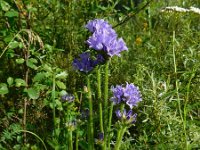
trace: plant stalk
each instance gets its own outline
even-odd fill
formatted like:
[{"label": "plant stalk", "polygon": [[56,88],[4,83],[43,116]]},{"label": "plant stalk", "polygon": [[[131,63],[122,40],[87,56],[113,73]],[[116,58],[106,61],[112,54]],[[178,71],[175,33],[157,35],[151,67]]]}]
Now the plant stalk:
[{"label": "plant stalk", "polygon": [[111,103],[110,109],[108,110],[110,110],[109,114],[109,118],[108,129],[108,138],[107,142],[108,146],[108,149],[110,149],[110,145],[111,135],[110,136],[111,132],[110,134],[111,130],[112,119],[113,109],[114,103]]},{"label": "plant stalk", "polygon": [[108,86],[109,70],[109,60],[108,60],[105,65],[105,74],[104,89],[104,148],[102,149],[107,150],[107,139],[108,123],[108,116],[109,118],[108,113]]},{"label": "plant stalk", "polygon": [[55,85],[56,87],[55,79],[55,75],[53,75],[53,79],[51,80],[53,80],[52,91],[52,96],[53,110],[53,117],[54,129],[53,136],[56,136],[56,131],[55,133],[56,125],[56,120],[55,107]]},{"label": "plant stalk", "polygon": [[89,104],[89,150],[93,150],[94,148],[94,136],[93,121],[93,109],[92,98],[92,94],[90,84],[90,76],[88,76],[87,79],[88,96]]},{"label": "plant stalk", "polygon": [[68,148],[69,150],[73,150],[73,144],[72,135],[72,131],[70,131],[72,130],[68,131],[69,135],[68,140]]},{"label": "plant stalk", "polygon": [[78,150],[78,144],[79,140],[78,137],[79,139],[78,130],[76,130],[76,138],[75,145],[75,149]]},{"label": "plant stalk", "polygon": [[98,97],[99,111],[100,130],[101,133],[104,133],[103,125],[103,121],[102,106],[102,102],[101,95],[102,97],[101,88],[101,72],[99,67],[97,70],[97,88],[98,92],[97,90],[98,93],[97,97]]},{"label": "plant stalk", "polygon": [[185,126],[185,122],[183,118],[182,112],[180,99],[179,94],[179,85],[177,77],[177,70],[176,61],[175,46],[175,31],[173,31],[173,36],[172,40],[173,44],[173,57],[174,67],[174,71],[176,79],[176,84],[175,82],[176,86],[177,99],[179,112],[181,119],[181,120],[183,124],[183,130],[185,137],[184,139],[185,143],[185,149],[187,150],[188,148],[187,139],[187,135]]},{"label": "plant stalk", "polygon": [[123,136],[127,128],[125,127],[120,127],[122,128],[118,131],[118,135],[117,140],[115,145],[114,150],[120,150],[120,148]]}]

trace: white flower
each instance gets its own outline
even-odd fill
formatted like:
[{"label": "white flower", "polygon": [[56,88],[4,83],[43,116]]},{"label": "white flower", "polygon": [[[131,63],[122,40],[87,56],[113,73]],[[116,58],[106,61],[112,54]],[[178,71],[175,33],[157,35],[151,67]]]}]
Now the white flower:
[{"label": "white flower", "polygon": [[192,12],[198,14],[200,14],[200,9],[195,7],[192,7],[192,6],[188,9],[176,6],[168,6],[170,7],[166,7],[162,9],[161,8],[161,12]]},{"label": "white flower", "polygon": [[171,6],[169,7],[165,7],[165,8],[161,10],[161,12],[170,11],[183,12],[189,12],[189,10],[181,7],[175,6]]},{"label": "white flower", "polygon": [[195,7],[190,7],[190,11],[195,13],[200,14],[200,9]]}]

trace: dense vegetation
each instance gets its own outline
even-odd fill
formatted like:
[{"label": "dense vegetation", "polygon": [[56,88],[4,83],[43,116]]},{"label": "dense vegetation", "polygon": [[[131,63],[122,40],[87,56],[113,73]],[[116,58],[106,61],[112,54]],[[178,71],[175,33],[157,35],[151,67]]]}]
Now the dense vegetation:
[{"label": "dense vegetation", "polygon": [[[200,66],[200,12],[190,11],[192,7],[200,8],[200,0],[194,0],[118,0],[0,0],[0,129],[0,149],[4,150],[11,149],[19,150],[24,149],[49,149],[105,149],[114,148],[118,139],[117,132],[121,125],[113,110],[112,125],[107,130],[108,114],[112,107],[110,99],[113,95],[110,87],[128,83],[132,83],[138,87],[142,96],[142,101],[133,109],[137,116],[136,122],[125,131],[119,150],[146,149],[198,149],[200,145]],[[106,63],[100,65],[87,74],[76,70],[72,65],[74,59],[78,57],[81,53],[90,50],[85,41],[91,36],[85,26],[88,22],[97,18],[107,20],[119,36],[123,38],[129,50],[121,52],[121,57],[113,56],[109,61],[109,71]],[[103,114],[105,137],[98,136],[102,131],[99,119],[100,102],[106,99],[108,104],[103,103]],[[184,8],[188,11],[165,10],[166,6],[178,6]],[[94,134],[91,133],[91,121],[93,125]],[[63,96],[67,96],[64,100],[69,100],[63,102]],[[91,101],[94,109],[91,111]],[[69,102],[70,98],[75,100]]]}]

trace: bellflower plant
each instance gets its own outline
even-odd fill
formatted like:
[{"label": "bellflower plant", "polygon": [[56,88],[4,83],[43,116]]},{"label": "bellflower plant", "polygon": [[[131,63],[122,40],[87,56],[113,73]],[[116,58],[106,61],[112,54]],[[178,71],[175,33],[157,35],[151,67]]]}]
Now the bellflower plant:
[{"label": "bellflower plant", "polygon": [[142,99],[141,100],[141,95],[139,90],[138,87],[137,87],[133,84],[132,83],[130,84],[127,83],[125,87],[118,85],[115,87],[112,86],[111,89],[113,93],[113,97],[111,97],[111,101],[115,104],[120,104],[121,102],[125,102],[132,110],[133,106],[137,106],[137,103],[141,101]]},{"label": "bellflower plant", "polygon": [[141,101],[141,95],[139,89],[133,84],[126,83],[126,86],[121,85],[117,85],[116,87],[111,86],[113,87],[111,89],[113,93],[113,97],[111,97],[111,102],[112,100],[113,104],[122,104],[121,107],[122,105],[121,109],[117,109],[115,112],[117,117],[120,121],[121,126],[119,126],[118,135],[114,149],[115,150],[119,150],[120,148],[121,142],[123,138],[123,136],[127,129],[136,122],[137,113],[133,114],[132,110],[126,111],[126,109],[124,109],[123,102],[125,102],[130,108],[131,109],[134,107],[132,106],[137,106],[137,103]]},{"label": "bellflower plant", "polygon": [[119,126],[118,134],[114,149],[115,150],[119,150],[120,148],[120,146],[122,142],[123,136],[127,129],[136,122],[136,118],[137,116],[136,112],[134,115],[131,109],[130,111],[129,109],[128,113],[125,108],[124,110],[120,111],[122,110],[116,110],[116,115],[120,121],[121,125],[122,126]]},{"label": "bellflower plant", "polygon": [[[79,58],[76,58],[73,62],[73,67],[78,70],[82,72],[87,73],[91,71],[99,64],[105,62],[104,80],[104,94],[102,94],[101,77],[101,70],[97,68],[97,96],[99,107],[99,112],[100,132],[104,137],[99,139],[102,149],[110,149],[111,136],[107,133],[111,132],[112,115],[113,109],[113,103],[109,104],[108,101],[109,100],[108,95],[108,87],[109,61],[111,57],[116,56],[120,56],[121,51],[127,51],[128,49],[123,39],[118,37],[117,33],[115,31],[109,23],[102,19],[95,19],[88,22],[85,27],[89,30],[92,34],[86,42],[90,48],[94,49],[93,54],[97,54],[94,59],[91,57],[91,53],[85,52],[79,55]],[[87,80],[87,90],[88,88],[87,96],[89,104],[89,117],[88,130],[89,128],[88,137],[88,149],[94,149],[94,144],[93,111],[92,91],[90,84],[90,76],[88,73]],[[132,102],[133,96],[129,99],[127,94],[132,94],[129,90],[125,91],[122,86],[118,86],[116,90],[117,91],[113,98],[113,102],[120,103],[122,98],[131,107],[136,104]],[[129,121],[133,121],[132,113],[131,115],[129,112],[127,117]],[[122,93],[119,96],[118,93],[120,92]],[[104,111],[104,116],[103,113],[103,109]],[[102,95],[104,96],[102,99]]]}]

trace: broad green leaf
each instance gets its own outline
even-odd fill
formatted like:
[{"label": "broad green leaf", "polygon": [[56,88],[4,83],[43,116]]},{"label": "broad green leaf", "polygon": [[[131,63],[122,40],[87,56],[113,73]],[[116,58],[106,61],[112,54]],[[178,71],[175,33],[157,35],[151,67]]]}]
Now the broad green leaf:
[{"label": "broad green leaf", "polygon": [[23,64],[24,63],[24,59],[22,58],[17,59],[15,60],[17,64]]},{"label": "broad green leaf", "polygon": [[67,92],[64,90],[60,91],[59,94],[60,96],[67,95]]},{"label": "broad green leaf", "polygon": [[32,99],[38,99],[39,97],[39,93],[36,89],[32,88],[31,88],[27,89],[26,93],[27,92],[29,97]]},{"label": "broad green leaf", "polygon": [[14,80],[12,77],[8,77],[7,80],[8,85],[11,86],[13,84]]},{"label": "broad green leaf", "polygon": [[23,114],[23,109],[22,108],[18,110],[19,115],[20,114]]},{"label": "broad green leaf", "polygon": [[12,40],[14,35],[10,34],[8,35],[4,38],[4,40],[7,44],[8,43]]},{"label": "broad green leaf", "polygon": [[46,64],[43,66],[43,69],[48,72],[52,72],[52,68]]},{"label": "broad green leaf", "polygon": [[37,60],[33,58],[29,58],[31,59],[28,59],[27,64],[27,66],[35,70],[37,69],[37,66],[35,65],[37,62]]},{"label": "broad green leaf", "polygon": [[31,58],[28,60],[35,64],[39,63],[38,62],[37,59],[33,58]]},{"label": "broad green leaf", "polygon": [[7,87],[7,84],[3,83],[0,83],[0,94],[4,94],[3,95],[8,93],[9,91]]},{"label": "broad green leaf", "polygon": [[44,72],[40,72],[36,74],[33,79],[33,82],[38,82],[44,80],[46,77],[46,73]]},{"label": "broad green leaf", "polygon": [[10,17],[17,17],[18,16],[18,12],[13,10],[9,10],[11,11],[7,11],[5,14],[5,16]]},{"label": "broad green leaf", "polygon": [[62,82],[60,81],[56,81],[56,85],[61,89],[66,89],[66,85]]},{"label": "broad green leaf", "polygon": [[10,9],[10,5],[6,2],[2,0],[0,2],[1,3],[1,7],[3,11],[8,11]]},{"label": "broad green leaf", "polygon": [[64,71],[56,75],[56,78],[61,79],[66,79],[66,78],[68,74],[67,75],[66,71]]},{"label": "broad green leaf", "polygon": [[9,43],[9,48],[13,49],[18,47],[19,46],[19,42],[15,41]]},{"label": "broad green leaf", "polygon": [[51,45],[47,44],[45,44],[44,47],[46,50],[52,51],[53,49],[53,47]]},{"label": "broad green leaf", "polygon": [[25,80],[18,78],[16,79],[15,80],[16,84],[14,85],[17,87],[26,86],[26,84]]},{"label": "broad green leaf", "polygon": [[56,101],[56,108],[61,111],[63,110],[62,104],[60,100],[56,100],[55,103]]}]

